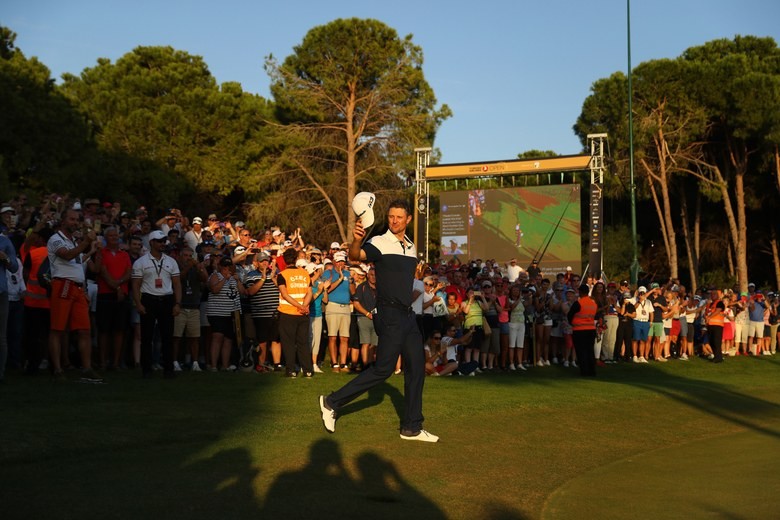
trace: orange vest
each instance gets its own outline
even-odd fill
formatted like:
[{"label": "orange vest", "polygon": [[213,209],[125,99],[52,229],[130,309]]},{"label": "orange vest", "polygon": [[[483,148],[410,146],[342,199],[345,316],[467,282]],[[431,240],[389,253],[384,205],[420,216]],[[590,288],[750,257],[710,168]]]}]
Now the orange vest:
[{"label": "orange vest", "polygon": [[50,309],[50,304],[49,297],[45,289],[41,287],[38,281],[38,271],[43,261],[47,258],[48,250],[46,246],[39,247],[30,249],[29,254],[31,261],[31,267],[29,273],[29,277],[26,283],[26,291],[24,299],[24,305],[28,307],[37,308]]},{"label": "orange vest", "polygon": [[707,310],[708,315],[707,319],[707,326],[717,326],[724,327],[724,314],[721,312],[715,315],[709,315],[711,313],[715,312],[716,310],[717,301],[713,301],[708,305]]},{"label": "orange vest", "polygon": [[571,325],[573,330],[595,330],[595,316],[598,308],[596,302],[588,296],[581,296],[578,301],[580,309],[574,316]]},{"label": "orange vest", "polygon": [[[282,270],[280,274],[284,277],[288,295],[297,302],[302,305],[311,284],[309,275],[306,270],[299,268],[291,268]],[[298,309],[291,304],[282,296],[280,291],[278,311],[282,313],[297,316],[301,315]]]}]

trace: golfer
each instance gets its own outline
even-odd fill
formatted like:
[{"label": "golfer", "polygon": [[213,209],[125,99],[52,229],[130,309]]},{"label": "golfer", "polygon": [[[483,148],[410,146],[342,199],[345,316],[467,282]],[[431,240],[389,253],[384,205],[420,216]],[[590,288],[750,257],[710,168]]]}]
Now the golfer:
[{"label": "golfer", "polygon": [[373,237],[363,246],[362,241],[366,228],[373,224],[373,194],[369,202],[359,200],[360,193],[353,202],[353,209],[360,217],[353,232],[353,240],[349,249],[350,260],[375,263],[377,306],[372,312],[375,329],[379,338],[376,363],[353,379],[339,390],[327,396],[320,396],[319,401],[323,424],[328,432],[334,433],[338,410],[368,390],[386,380],[394,371],[399,354],[403,356],[404,364],[405,411],[401,422],[400,439],[429,442],[437,442],[439,438],[423,429],[422,396],[425,374],[425,358],[422,337],[417,325],[415,314],[411,308],[413,280],[417,264],[415,244],[404,234],[412,218],[408,204],[402,200],[396,200],[390,203],[387,214],[388,230],[385,234]]}]

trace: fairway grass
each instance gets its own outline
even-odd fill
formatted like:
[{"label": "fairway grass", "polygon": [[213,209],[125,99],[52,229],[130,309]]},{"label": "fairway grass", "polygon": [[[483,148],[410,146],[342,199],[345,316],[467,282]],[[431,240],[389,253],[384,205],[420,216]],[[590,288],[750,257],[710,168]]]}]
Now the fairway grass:
[{"label": "fairway grass", "polygon": [[336,389],[353,375],[327,373],[309,380],[288,380],[277,374],[231,373],[185,373],[175,380],[143,380],[134,372],[107,373],[107,384],[52,383],[46,376],[30,377],[10,374],[0,390],[0,478],[3,518],[209,518],[464,518],[477,519],[564,518],[779,518],[777,471],[780,462],[780,359],[775,358],[736,358],[717,366],[701,360],[645,365],[623,364],[600,369],[597,379],[580,379],[576,370],[553,367],[531,369],[526,373],[485,374],[472,378],[427,378],[425,389],[425,427],[442,438],[438,444],[401,441],[398,436],[399,415],[403,407],[403,377],[395,376],[344,408],[333,435],[322,429],[316,396]]}]

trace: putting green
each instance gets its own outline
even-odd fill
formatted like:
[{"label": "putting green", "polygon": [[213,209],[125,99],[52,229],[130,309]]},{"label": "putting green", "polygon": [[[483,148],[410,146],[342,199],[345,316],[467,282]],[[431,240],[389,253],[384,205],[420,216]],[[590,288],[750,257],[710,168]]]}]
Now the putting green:
[{"label": "putting green", "polygon": [[606,465],[576,477],[553,492],[543,508],[542,518],[567,518],[632,519],[647,518],[660,519],[683,518],[688,520],[702,518],[780,518],[780,483],[776,477],[780,463],[780,434],[776,428],[769,428],[763,432],[749,431],[704,439],[693,442],[638,454]]}]

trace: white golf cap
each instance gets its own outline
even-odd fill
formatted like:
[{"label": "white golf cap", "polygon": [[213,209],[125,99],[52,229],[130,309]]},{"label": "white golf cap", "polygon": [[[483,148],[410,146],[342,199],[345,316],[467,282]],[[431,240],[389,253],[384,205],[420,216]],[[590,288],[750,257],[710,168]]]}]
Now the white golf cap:
[{"label": "white golf cap", "polygon": [[367,228],[373,225],[374,221],[374,215],[373,208],[375,201],[375,194],[368,192],[361,192],[355,196],[352,202],[352,208],[356,215],[362,221],[363,228]]},{"label": "white golf cap", "polygon": [[304,259],[297,259],[295,265],[298,268],[306,268],[307,264],[308,266],[308,261]]}]

